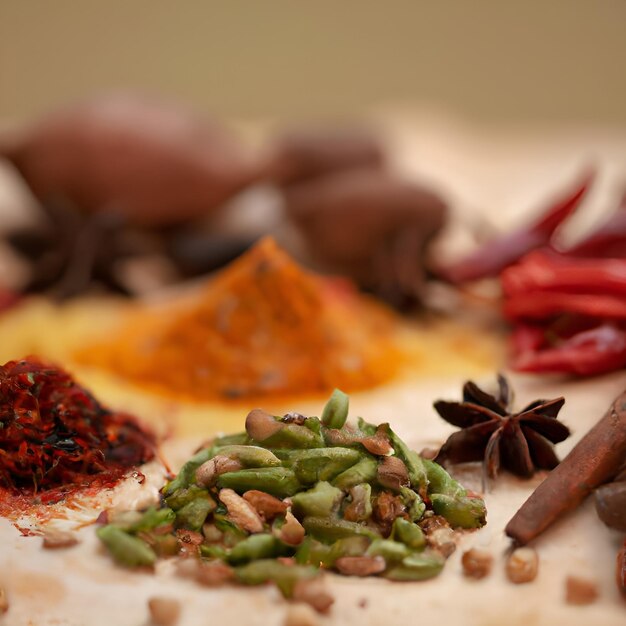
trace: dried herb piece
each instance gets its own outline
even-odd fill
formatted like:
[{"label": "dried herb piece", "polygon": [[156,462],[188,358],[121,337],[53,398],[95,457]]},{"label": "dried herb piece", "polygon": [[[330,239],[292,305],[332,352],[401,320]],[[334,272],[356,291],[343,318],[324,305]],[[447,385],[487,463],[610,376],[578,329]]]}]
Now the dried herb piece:
[{"label": "dried herb piece", "polygon": [[557,420],[557,416],[564,403],[564,397],[548,400],[536,400],[519,412],[510,412],[511,394],[507,380],[499,374],[498,379],[499,389],[496,395],[489,394],[470,381],[464,384],[462,402],[436,401],[434,407],[441,417],[451,424],[462,429],[449,437],[440,450],[435,460],[439,463],[446,461],[455,463],[483,461],[483,481],[496,478],[501,467],[521,477],[531,477],[537,469],[553,469],[560,462],[551,445],[561,442],[569,436],[570,432],[566,426]]}]

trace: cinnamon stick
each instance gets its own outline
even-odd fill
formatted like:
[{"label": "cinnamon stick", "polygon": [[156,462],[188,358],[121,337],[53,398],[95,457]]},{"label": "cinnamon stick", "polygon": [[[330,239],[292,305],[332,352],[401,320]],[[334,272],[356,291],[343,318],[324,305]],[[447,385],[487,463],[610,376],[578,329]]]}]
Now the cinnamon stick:
[{"label": "cinnamon stick", "polygon": [[626,457],[626,392],[622,392],[614,401],[604,417],[585,435],[569,454],[548,476],[537,488],[505,527],[505,533],[519,545],[524,545],[533,540],[565,513],[577,507],[593,489],[613,478],[618,472]]}]

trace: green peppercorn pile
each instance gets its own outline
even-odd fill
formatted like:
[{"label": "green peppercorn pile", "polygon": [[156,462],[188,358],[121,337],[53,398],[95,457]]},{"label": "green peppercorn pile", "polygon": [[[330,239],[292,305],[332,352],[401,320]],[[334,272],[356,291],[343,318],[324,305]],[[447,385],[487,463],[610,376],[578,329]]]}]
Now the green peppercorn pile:
[{"label": "green peppercorn pile", "polygon": [[249,413],[243,433],[216,438],[197,452],[162,490],[161,507],[119,515],[96,531],[116,562],[129,567],[153,566],[159,558],[178,556],[193,557],[181,561],[181,571],[210,586],[230,582],[251,585],[274,582],[285,597],[306,601],[322,612],[329,607],[333,599],[318,588],[320,570],[332,570],[341,574],[360,576],[376,575],[393,580],[422,580],[438,575],[445,562],[445,554],[430,541],[429,531],[435,527],[475,529],[485,524],[485,505],[481,498],[469,493],[440,466],[409,449],[387,424],[372,425],[359,418],[356,426],[347,423],[349,399],[343,392],[335,389],[320,418],[291,413],[277,418],[257,408]]}]

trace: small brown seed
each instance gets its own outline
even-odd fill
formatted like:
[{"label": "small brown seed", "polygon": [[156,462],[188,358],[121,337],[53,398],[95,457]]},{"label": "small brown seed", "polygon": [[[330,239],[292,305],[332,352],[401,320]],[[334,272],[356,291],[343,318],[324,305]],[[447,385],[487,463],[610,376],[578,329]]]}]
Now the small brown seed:
[{"label": "small brown seed", "polygon": [[233,579],[234,577],[234,572],[232,568],[223,562],[217,561],[200,565],[197,569],[195,578],[198,583],[207,586],[220,586]]},{"label": "small brown seed", "polygon": [[372,509],[370,501],[370,491],[365,485],[356,485],[349,490],[352,501],[346,507],[343,515],[345,520],[357,522],[365,521],[372,515]]},{"label": "small brown seed", "polygon": [[385,559],[379,556],[374,557],[364,556],[347,556],[338,558],[335,562],[335,567],[341,574],[349,576],[360,576],[364,577],[380,573],[385,570],[386,564]]},{"label": "small brown seed", "polygon": [[440,527],[434,529],[427,536],[427,541],[430,547],[438,551],[443,556],[447,558],[456,551],[455,532],[450,527]]},{"label": "small brown seed", "polygon": [[284,626],[318,626],[319,622],[318,618],[312,607],[307,604],[301,603],[294,603],[288,607],[284,623]]},{"label": "small brown seed", "polygon": [[514,550],[509,557],[506,564],[506,573],[509,580],[515,584],[519,584],[531,582],[537,577],[539,561],[537,553],[533,548],[527,547],[522,547]]},{"label": "small brown seed", "polygon": [[58,549],[71,547],[79,543],[79,542],[75,534],[69,532],[57,530],[49,530],[44,533],[42,547],[48,549]]},{"label": "small brown seed", "polygon": [[193,579],[199,584],[210,587],[216,587],[224,584],[234,578],[234,572],[232,568],[222,561],[215,560],[208,563],[202,562],[197,559],[186,559],[178,562],[177,567],[177,571],[180,576]]},{"label": "small brown seed", "polygon": [[221,541],[223,537],[223,533],[214,524],[210,523],[205,523],[202,528],[202,533],[207,541],[210,543],[215,543]]},{"label": "small brown seed", "polygon": [[369,453],[379,456],[387,456],[393,449],[390,443],[388,434],[389,426],[388,424],[381,424],[377,429],[374,435],[363,438],[360,442],[366,449]]},{"label": "small brown seed", "polygon": [[305,534],[305,529],[289,510],[286,514],[285,522],[277,533],[278,538],[286,544],[292,546],[297,546],[304,540]]},{"label": "small brown seed", "polygon": [[267,439],[285,426],[283,422],[277,421],[272,415],[261,409],[253,409],[248,415],[246,419],[245,426],[246,431],[251,438],[256,441],[261,442]]},{"label": "small brown seed", "polygon": [[568,576],[566,579],[566,603],[574,605],[585,605],[592,604],[597,598],[599,594],[597,586],[593,581],[575,576]]},{"label": "small brown seed", "polygon": [[378,465],[378,473],[377,478],[380,485],[384,487],[395,491],[399,491],[401,486],[409,485],[409,478],[408,471],[402,460],[397,457],[389,456],[382,459]]},{"label": "small brown seed", "polygon": [[436,530],[442,528],[450,528],[450,525],[446,519],[442,516],[433,514],[427,515],[433,511],[427,511],[422,519],[419,523],[419,525],[422,529],[426,535],[433,533]]},{"label": "small brown seed", "polygon": [[283,423],[287,423],[299,425],[304,425],[307,418],[303,415],[296,412],[289,412],[282,417],[281,420]]},{"label": "small brown seed", "polygon": [[4,588],[0,586],[0,615],[1,615],[7,612],[9,608],[9,603],[8,598],[6,592]]},{"label": "small brown seed", "polygon": [[406,517],[406,508],[401,498],[386,491],[382,491],[376,498],[373,505],[373,513],[374,517],[381,525],[389,530],[394,520],[398,517]]},{"label": "small brown seed", "polygon": [[199,555],[199,546],[204,542],[204,537],[202,534],[195,531],[183,529],[178,529],[175,534],[178,541],[179,554],[184,557],[193,557]]},{"label": "small brown seed", "polygon": [[219,498],[226,507],[228,511],[229,518],[239,527],[251,533],[258,533],[264,531],[263,522],[253,506],[231,489],[222,489],[219,493]]},{"label": "small brown seed", "polygon": [[243,498],[252,505],[259,515],[266,521],[271,521],[276,517],[283,514],[287,511],[289,504],[280,500],[279,499],[264,492],[256,490],[251,490],[243,493]]},{"label": "small brown seed", "polygon": [[303,602],[311,606],[320,613],[327,613],[334,602],[334,598],[327,590],[321,577],[300,580],[295,584],[293,592],[293,600]]},{"label": "small brown seed", "polygon": [[148,600],[148,606],[152,622],[158,626],[174,626],[178,621],[181,609],[179,601],[173,598],[159,597],[153,597]]},{"label": "small brown seed", "polygon": [[195,477],[197,485],[208,487],[213,485],[219,475],[230,472],[239,470],[243,467],[239,461],[223,456],[218,455],[203,463],[196,471]]},{"label": "small brown seed", "polygon": [[462,562],[463,572],[465,576],[476,579],[481,579],[487,576],[491,571],[493,563],[493,556],[486,551],[473,548],[463,553],[462,558]]}]

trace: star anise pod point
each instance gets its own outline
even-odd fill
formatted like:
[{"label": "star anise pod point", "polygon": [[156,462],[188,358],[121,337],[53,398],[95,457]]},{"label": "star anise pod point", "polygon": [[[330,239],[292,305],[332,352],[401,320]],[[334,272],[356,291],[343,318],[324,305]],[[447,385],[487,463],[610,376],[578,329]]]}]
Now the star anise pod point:
[{"label": "star anise pod point", "polygon": [[461,430],[452,434],[442,446],[435,460],[440,463],[446,462],[457,463],[483,461],[483,485],[498,476],[499,470],[503,468],[520,477],[529,478],[539,469],[553,469],[560,462],[552,446],[570,436],[569,428],[556,418],[565,401],[563,397],[547,400],[534,401],[518,412],[511,411],[512,395],[508,382],[503,376],[498,375],[498,392],[494,395],[489,394],[470,381],[466,382],[463,388],[463,401],[457,402],[440,400],[434,403],[434,407],[441,417]]}]

